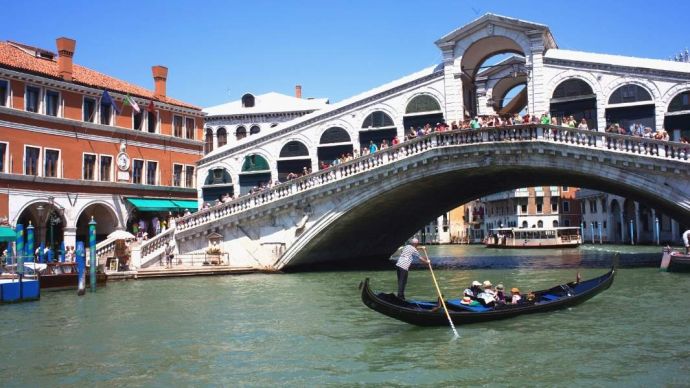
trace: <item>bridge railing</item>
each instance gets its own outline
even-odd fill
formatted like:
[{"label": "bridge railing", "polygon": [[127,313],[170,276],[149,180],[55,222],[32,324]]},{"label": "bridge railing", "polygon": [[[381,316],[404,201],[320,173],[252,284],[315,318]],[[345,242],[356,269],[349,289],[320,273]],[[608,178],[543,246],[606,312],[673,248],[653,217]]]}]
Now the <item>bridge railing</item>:
[{"label": "bridge railing", "polygon": [[177,219],[176,230],[182,231],[283,198],[344,178],[374,169],[385,164],[410,157],[433,148],[448,146],[494,142],[533,141],[545,141],[594,148],[606,149],[631,154],[654,156],[662,158],[689,161],[690,145],[681,143],[587,130],[549,125],[526,124],[512,126],[438,132],[431,133],[379,151],[276,185],[260,192],[238,198],[229,202],[201,210],[196,213]]}]

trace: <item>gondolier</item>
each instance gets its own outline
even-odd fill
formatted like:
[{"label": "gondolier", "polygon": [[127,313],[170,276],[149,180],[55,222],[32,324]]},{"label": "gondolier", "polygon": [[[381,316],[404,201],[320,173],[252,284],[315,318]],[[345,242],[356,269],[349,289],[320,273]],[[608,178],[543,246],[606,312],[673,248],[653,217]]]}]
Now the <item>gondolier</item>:
[{"label": "gondolier", "polygon": [[401,299],[405,299],[404,293],[408,276],[409,268],[413,260],[418,259],[428,265],[429,261],[421,256],[417,248],[419,241],[417,238],[413,238],[403,249],[397,261],[396,265],[398,285],[398,291],[397,296]]}]

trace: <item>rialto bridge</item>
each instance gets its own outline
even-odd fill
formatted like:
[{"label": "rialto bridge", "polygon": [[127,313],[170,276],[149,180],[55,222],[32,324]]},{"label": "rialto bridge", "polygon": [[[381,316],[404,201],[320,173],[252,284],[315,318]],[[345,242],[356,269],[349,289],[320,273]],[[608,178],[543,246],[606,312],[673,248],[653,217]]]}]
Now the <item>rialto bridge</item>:
[{"label": "rialto bridge", "polygon": [[[212,201],[226,193],[240,198],[182,219],[177,226],[150,242],[142,255],[154,255],[166,239],[174,238],[181,254],[204,251],[209,232],[222,236],[224,250],[231,253],[234,262],[280,269],[328,261],[364,260],[388,257],[397,246],[429,219],[477,197],[518,187],[561,184],[596,189],[633,198],[686,223],[690,218],[690,183],[687,145],[603,132],[609,122],[626,127],[635,121],[659,131],[665,128],[676,141],[690,132],[690,64],[559,49],[547,25],[488,14],[435,41],[443,56],[442,63],[253,135],[231,140],[221,148],[211,149],[197,165],[199,202]],[[525,109],[531,114],[574,115],[577,120],[585,117],[591,132],[548,126],[530,126],[435,133],[319,172],[318,166],[374,142],[404,137],[407,128],[428,123],[462,121],[477,114],[519,112]],[[210,137],[221,128],[227,133],[234,133],[231,125],[210,119],[206,130]],[[257,184],[276,181],[283,182],[259,193],[246,195]],[[301,172],[306,167],[315,173],[286,183],[289,172]],[[491,66],[484,66],[489,58],[508,53],[512,55]],[[513,101],[505,101],[509,90],[524,85]]]}]

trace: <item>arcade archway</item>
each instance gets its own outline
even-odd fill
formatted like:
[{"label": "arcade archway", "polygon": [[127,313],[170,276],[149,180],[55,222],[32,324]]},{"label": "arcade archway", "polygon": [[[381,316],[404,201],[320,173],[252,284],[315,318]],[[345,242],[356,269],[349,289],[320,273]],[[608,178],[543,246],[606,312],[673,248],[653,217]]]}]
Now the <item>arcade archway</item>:
[{"label": "arcade archway", "polygon": [[323,164],[327,165],[331,165],[333,161],[339,158],[343,155],[352,154],[353,152],[353,146],[350,136],[346,130],[340,127],[329,127],[321,136],[317,152],[319,167]]},{"label": "arcade archway", "polygon": [[219,167],[209,170],[202,187],[202,197],[204,202],[213,202],[221,199],[223,195],[228,195],[232,196],[234,193],[233,183],[230,175],[226,169]]},{"label": "arcade archway", "polygon": [[286,180],[290,174],[299,175],[303,174],[305,170],[309,171],[312,169],[312,165],[308,149],[302,142],[294,140],[284,145],[281,149],[277,163],[278,179],[281,183]]},{"label": "arcade archway", "polygon": [[94,203],[84,208],[77,219],[76,228],[76,241],[82,241],[86,245],[88,245],[88,240],[89,224],[92,219],[97,223],[96,228],[96,241],[101,241],[107,238],[107,235],[116,230],[118,226],[118,219],[114,210],[109,206],[102,203]]},{"label": "arcade archway", "polygon": [[16,223],[24,225],[24,231],[31,224],[34,228],[34,240],[37,247],[42,243],[53,248],[59,248],[64,238],[64,229],[66,225],[66,220],[61,210],[48,201],[44,202],[35,202],[24,209],[19,216]]},{"label": "arcade archway", "polygon": [[[550,111],[551,117],[561,118],[572,115],[578,123],[583,117],[587,122],[589,129],[597,129],[596,95],[590,85],[586,82],[578,78],[571,78],[562,82],[555,88],[550,101]],[[534,113],[539,115],[539,112]]]},{"label": "arcade archway", "polygon": [[606,126],[616,123],[627,130],[637,124],[641,125],[641,131],[646,127],[655,129],[655,106],[654,101],[649,91],[638,85],[634,84],[626,84],[616,89],[609,98],[605,113],[607,123]]},{"label": "arcade archway", "polygon": [[[677,141],[683,138],[690,141],[690,91],[686,91],[678,94],[671,100],[664,120],[664,127],[672,136],[676,136],[672,139]],[[679,133],[675,135],[677,131]]]},{"label": "arcade archway", "polygon": [[271,173],[268,161],[262,156],[255,154],[245,156],[239,177],[240,191],[240,196],[249,193],[256,188],[259,188],[268,185],[271,181]]},{"label": "arcade archway", "polygon": [[397,130],[391,117],[383,111],[375,111],[368,115],[363,122],[359,134],[359,140],[360,150],[369,147],[371,141],[379,147],[385,139],[389,145],[392,140],[397,134]]},{"label": "arcade archway", "polygon": [[435,123],[444,121],[444,117],[439,102],[433,97],[429,95],[417,95],[406,105],[405,114],[403,118],[403,130],[406,131],[412,127],[416,129],[427,124],[434,125]]}]

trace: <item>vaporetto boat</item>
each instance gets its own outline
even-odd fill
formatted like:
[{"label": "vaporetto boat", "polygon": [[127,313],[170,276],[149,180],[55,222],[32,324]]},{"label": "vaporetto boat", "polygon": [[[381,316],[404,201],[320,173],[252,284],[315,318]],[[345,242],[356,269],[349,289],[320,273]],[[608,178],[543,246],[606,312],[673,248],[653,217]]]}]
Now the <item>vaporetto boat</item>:
[{"label": "vaporetto boat", "polygon": [[485,246],[491,248],[555,248],[578,247],[582,242],[582,238],[579,227],[553,227],[549,228],[501,228],[491,229],[491,234],[485,239]]}]

